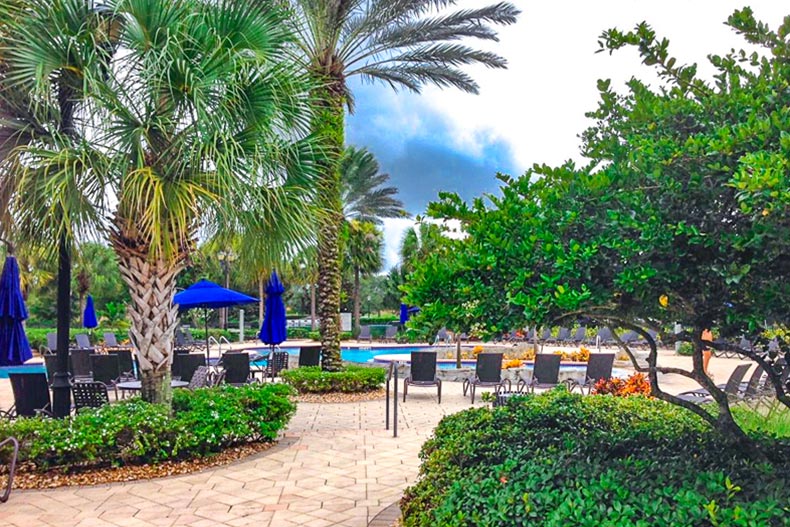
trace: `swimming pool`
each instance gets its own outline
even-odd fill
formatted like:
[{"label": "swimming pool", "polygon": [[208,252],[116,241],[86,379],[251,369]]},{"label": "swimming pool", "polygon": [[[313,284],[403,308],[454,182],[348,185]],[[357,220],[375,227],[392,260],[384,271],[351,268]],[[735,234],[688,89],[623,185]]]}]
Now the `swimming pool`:
[{"label": "swimming pool", "polygon": [[8,378],[8,373],[44,373],[45,369],[43,363],[33,363],[19,366],[12,366],[0,367],[0,378]]}]

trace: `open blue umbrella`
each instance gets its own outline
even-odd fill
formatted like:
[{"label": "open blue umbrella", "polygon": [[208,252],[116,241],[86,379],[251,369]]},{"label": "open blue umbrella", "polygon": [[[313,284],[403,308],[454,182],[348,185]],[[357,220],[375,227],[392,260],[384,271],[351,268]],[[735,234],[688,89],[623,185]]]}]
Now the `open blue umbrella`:
[{"label": "open blue umbrella", "polygon": [[[187,310],[197,308],[203,308],[204,310],[235,306],[250,303],[258,302],[258,299],[230,289],[225,288],[213,282],[203,279],[174,296],[174,303],[178,305],[180,310]],[[206,352],[208,360],[208,339],[207,316],[205,317],[206,345]]]},{"label": "open blue umbrella", "polygon": [[282,295],[285,289],[274,270],[266,287],[266,292],[265,311],[264,318],[259,335],[261,341],[272,346],[278,345],[287,339],[286,312],[284,304],[282,300]]},{"label": "open blue umbrella", "polygon": [[83,314],[83,327],[90,329],[92,329],[98,326],[98,323],[93,299],[91,295],[88,295],[86,301],[85,308]]},{"label": "open blue umbrella", "polygon": [[18,265],[15,256],[7,256],[0,278],[0,366],[6,366],[19,365],[32,358],[32,354],[29,343],[24,330],[23,322],[28,316],[20,288],[20,277]]}]

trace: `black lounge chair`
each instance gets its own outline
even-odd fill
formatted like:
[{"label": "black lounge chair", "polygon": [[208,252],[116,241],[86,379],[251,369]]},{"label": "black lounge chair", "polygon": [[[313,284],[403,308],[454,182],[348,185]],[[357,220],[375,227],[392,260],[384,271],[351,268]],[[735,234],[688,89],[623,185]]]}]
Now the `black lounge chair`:
[{"label": "black lounge chair", "polygon": [[82,350],[87,350],[92,352],[95,351],[95,347],[91,343],[88,335],[84,334],[76,334],[75,338],[77,346],[77,349]]},{"label": "black lounge chair", "polygon": [[46,334],[47,343],[46,352],[51,353],[55,353],[57,346],[57,334],[51,332]]},{"label": "black lounge chair", "polygon": [[747,383],[741,385],[740,389],[743,389],[743,397],[747,399],[753,398],[759,395],[761,391],[760,382],[765,372],[762,366],[757,365]]},{"label": "black lounge chair", "polygon": [[447,343],[451,341],[447,328],[441,328],[437,333],[435,339],[434,344]]},{"label": "black lounge chair", "polygon": [[[716,386],[723,390],[729,397],[739,397],[741,384],[747,372],[752,364],[741,364],[734,369],[726,384],[720,384]],[[684,400],[698,403],[711,402],[712,398],[708,390],[700,388],[701,389],[683,392],[677,395],[677,397]]]},{"label": "black lounge chair", "polygon": [[53,354],[45,354],[44,357],[44,361],[47,377],[50,385],[52,381],[57,370],[57,356]]},{"label": "black lounge chair", "polygon": [[121,376],[125,379],[136,379],[134,361],[131,351],[124,349],[108,349],[108,354],[117,356],[118,357]]},{"label": "black lounge chair", "polygon": [[409,385],[424,387],[429,387],[436,386],[438,393],[438,401],[441,405],[441,381],[437,376],[437,353],[430,351],[411,351],[410,375],[404,379],[403,396],[403,400],[405,403]]},{"label": "black lounge chair", "polygon": [[[542,332],[540,337],[539,340],[541,344],[545,344],[551,342],[553,339],[552,335],[552,331],[551,328],[545,328]],[[554,339],[555,343],[557,339]]]},{"label": "black lounge chair", "polygon": [[174,380],[176,377],[185,382],[190,382],[196,370],[201,366],[206,366],[205,356],[201,353],[178,353],[173,356],[173,362],[171,366],[171,373]]},{"label": "black lounge chair", "polygon": [[92,382],[84,382],[72,384],[72,393],[74,401],[74,408],[77,413],[84,408],[97,408],[109,404],[109,400],[107,386],[103,382],[97,381]]},{"label": "black lounge chair", "polygon": [[120,380],[121,374],[120,363],[117,355],[112,354],[91,354],[90,357],[93,381],[102,383],[107,387],[115,389],[116,401],[118,398],[117,390],[115,387]]},{"label": "black lounge chair", "polygon": [[11,384],[14,398],[14,406],[6,413],[11,417],[34,417],[38,415],[47,415],[51,416],[52,405],[48,382],[45,373],[9,373],[9,380]]},{"label": "black lounge chair", "polygon": [[118,343],[115,333],[110,332],[103,333],[105,347],[108,351],[113,350],[124,350],[131,351],[133,346],[127,345],[122,345]]},{"label": "black lounge chair", "polygon": [[76,349],[71,351],[69,355],[70,371],[75,382],[89,381],[93,381],[93,375],[91,367],[91,350],[86,350]]},{"label": "black lounge chair", "polygon": [[372,342],[371,329],[369,325],[364,325],[360,327],[360,332],[356,339],[359,341],[365,341]]},{"label": "black lounge chair", "polygon": [[397,326],[389,325],[385,327],[385,332],[383,338],[384,342],[395,341],[397,334],[398,330]]},{"label": "black lounge chair", "polygon": [[615,342],[613,334],[610,328],[605,327],[600,329],[597,333],[596,340],[596,344],[603,346],[612,346]]},{"label": "black lounge chair", "polygon": [[320,365],[321,351],[321,346],[306,346],[300,348],[298,363],[298,367],[312,367]]},{"label": "black lounge chair", "polygon": [[522,394],[527,387],[531,393],[537,388],[546,389],[554,387],[559,384],[559,372],[562,355],[551,353],[536,354],[532,377],[528,383],[522,379],[517,383],[517,391]]},{"label": "black lounge chair", "polygon": [[212,381],[210,369],[205,364],[197,367],[192,376],[187,387],[188,389],[192,390],[212,386]]},{"label": "black lounge chair", "polygon": [[558,344],[563,344],[569,342],[571,335],[571,330],[566,327],[560,327],[558,333],[556,340],[554,342]]},{"label": "black lounge chair", "polygon": [[586,334],[586,327],[580,326],[576,331],[573,336],[568,339],[570,343],[576,345],[580,345],[585,343],[587,339]]},{"label": "black lounge chair", "polygon": [[574,381],[571,385],[571,390],[578,387],[583,394],[586,387],[588,395],[598,381],[602,379],[609,379],[612,375],[613,364],[615,357],[615,353],[595,353],[590,354],[583,382]]},{"label": "black lounge chair", "polygon": [[254,380],[251,373],[250,366],[250,357],[248,352],[225,352],[220,361],[225,373],[224,382],[231,385],[238,386],[248,384]]},{"label": "black lounge chair", "polygon": [[619,337],[622,343],[629,347],[638,343],[640,337],[635,331],[629,330],[624,333]]},{"label": "black lounge chair", "polygon": [[462,386],[464,396],[471,390],[471,403],[474,404],[475,394],[475,390],[477,386],[484,387],[494,387],[497,395],[506,384],[509,392],[512,386],[510,380],[502,380],[502,365],[503,353],[480,353],[477,358],[475,373],[472,378],[464,380]]}]

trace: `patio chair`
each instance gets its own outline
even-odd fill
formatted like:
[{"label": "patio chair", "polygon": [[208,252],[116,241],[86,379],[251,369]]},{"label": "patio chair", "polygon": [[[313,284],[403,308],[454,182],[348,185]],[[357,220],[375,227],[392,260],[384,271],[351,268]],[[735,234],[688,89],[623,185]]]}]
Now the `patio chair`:
[{"label": "patio chair", "polygon": [[171,373],[173,378],[179,377],[183,382],[190,382],[196,370],[201,366],[206,366],[205,356],[200,353],[188,353],[184,354],[178,354],[174,355],[171,367]]},{"label": "patio chair", "polygon": [[765,372],[762,366],[758,364],[752,373],[747,383],[742,383],[740,387],[743,391],[743,398],[750,399],[759,395],[761,391],[760,382]]},{"label": "patio chair", "polygon": [[554,342],[558,344],[562,344],[566,343],[570,340],[571,334],[571,330],[566,327],[560,327],[558,333],[556,340]]},{"label": "patio chair", "polygon": [[584,344],[587,339],[586,334],[586,327],[580,326],[569,340],[571,344],[578,345]]},{"label": "patio chair", "polygon": [[397,326],[387,325],[385,331],[383,338],[385,342],[395,341],[396,335],[397,337],[398,330]]},{"label": "patio chair", "polygon": [[577,387],[583,395],[585,387],[589,395],[590,391],[600,379],[609,379],[612,375],[613,364],[615,357],[615,353],[592,353],[589,358],[585,375],[583,381],[572,381],[571,386],[571,391]]},{"label": "patio chair", "polygon": [[639,334],[632,330],[628,330],[620,336],[620,340],[627,346],[631,346],[637,344],[639,340]]},{"label": "patio chair", "polygon": [[411,385],[422,387],[429,387],[436,386],[438,394],[438,403],[441,404],[441,390],[442,382],[437,376],[437,353],[430,351],[411,351],[410,375],[404,379],[403,394],[403,402],[405,402],[408,391],[408,387]]},{"label": "patio chair", "polygon": [[606,346],[613,345],[615,341],[611,329],[607,327],[603,327],[598,331],[595,339],[596,343],[602,346]]},{"label": "patio chair", "polygon": [[234,386],[239,386],[247,384],[254,380],[251,373],[250,366],[250,357],[248,352],[227,352],[223,354],[220,362],[225,373],[224,382]]},{"label": "patio chair", "polygon": [[446,343],[451,341],[447,328],[441,328],[437,333],[433,344]]},{"label": "patio chair", "polygon": [[460,333],[459,338],[461,342],[468,342],[470,339],[469,335],[466,333]]},{"label": "patio chair", "polygon": [[93,381],[93,375],[91,365],[90,350],[75,349],[71,351],[69,355],[70,371],[75,382],[88,381]]},{"label": "patio chair", "polygon": [[47,345],[46,346],[45,352],[52,354],[56,352],[57,346],[57,334],[51,332],[46,334]]},{"label": "patio chair", "polygon": [[552,335],[552,329],[550,328],[544,328],[540,336],[539,341],[542,345],[550,342],[553,340],[556,342],[556,339],[553,339]]},{"label": "patio chair", "polygon": [[320,365],[321,351],[321,346],[305,346],[300,348],[298,363],[298,367],[312,367]]},{"label": "patio chair", "polygon": [[558,385],[559,372],[561,359],[561,355],[552,353],[536,354],[532,376],[529,383],[521,378],[517,384],[517,392],[522,394],[527,387],[530,392],[534,392],[536,388],[542,389],[546,389],[554,387]]},{"label": "patio chair", "polygon": [[[741,384],[745,376],[752,364],[739,364],[733,371],[726,384],[720,384],[716,386],[723,390],[728,396],[735,397],[739,396]],[[676,396],[684,400],[698,403],[711,402],[712,400],[709,390],[701,388],[699,389],[682,392]]]},{"label": "patio chair", "polygon": [[205,365],[201,365],[197,367],[192,376],[187,387],[190,390],[207,387],[211,385],[211,373],[209,368]]},{"label": "patio chair", "polygon": [[107,353],[118,357],[121,377],[129,380],[136,379],[134,361],[131,350],[121,349],[110,349]]},{"label": "patio chair", "polygon": [[372,342],[371,329],[369,325],[360,326],[360,332],[356,339],[359,341],[365,341]]},{"label": "patio chair", "polygon": [[44,357],[44,362],[48,381],[51,385],[51,383],[57,370],[57,356],[53,354],[45,354]]},{"label": "patio chair", "polygon": [[117,355],[103,354],[90,354],[91,369],[93,377],[92,381],[102,383],[106,386],[115,389],[116,401],[118,398],[118,393],[115,387],[120,380],[121,374],[120,363]]},{"label": "patio chair", "polygon": [[281,371],[288,368],[289,354],[284,351],[272,351],[269,356],[266,366],[261,370],[264,380],[270,377],[273,383],[275,379],[279,375]]},{"label": "patio chair", "polygon": [[475,373],[472,377],[464,380],[462,386],[464,396],[471,390],[471,403],[474,404],[475,394],[476,387],[494,387],[497,394],[507,385],[507,391],[510,391],[512,387],[511,380],[502,380],[502,353],[492,353],[480,353],[477,358]]},{"label": "patio chair", "polygon": [[87,350],[92,352],[95,351],[95,347],[91,343],[88,335],[84,334],[76,334],[75,338],[77,345],[77,349],[82,350]]},{"label": "patio chair", "polygon": [[75,383],[72,387],[72,393],[74,401],[74,408],[76,413],[85,408],[97,408],[109,404],[109,400],[107,386],[103,382],[97,381],[87,382]]},{"label": "patio chair", "polygon": [[103,332],[104,344],[108,351],[111,350],[124,350],[131,351],[133,346],[127,345],[122,345],[118,343],[115,333],[111,332]]},{"label": "patio chair", "polygon": [[45,415],[52,416],[51,412],[52,408],[51,398],[46,376],[44,373],[9,373],[9,380],[11,384],[14,400],[14,406],[6,413],[10,417],[34,417],[38,415]]}]

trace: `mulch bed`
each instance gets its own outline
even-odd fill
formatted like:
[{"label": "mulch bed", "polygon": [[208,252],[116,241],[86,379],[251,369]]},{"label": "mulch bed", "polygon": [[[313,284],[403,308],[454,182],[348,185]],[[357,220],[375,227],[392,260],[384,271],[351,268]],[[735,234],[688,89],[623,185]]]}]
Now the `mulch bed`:
[{"label": "mulch bed", "polygon": [[380,389],[366,392],[349,393],[341,392],[313,393],[306,393],[297,395],[297,401],[301,403],[353,403],[371,401],[385,398],[386,393],[384,388]]},{"label": "mulch bed", "polygon": [[[91,468],[66,472],[62,469],[52,469],[45,472],[38,472],[31,466],[20,465],[15,476],[14,489],[48,489],[66,486],[85,486],[121,482],[127,482],[194,473],[208,468],[228,464],[269,449],[277,443],[258,442],[232,447],[209,457],[178,461],[168,461],[153,465],[135,465],[119,467]],[[0,481],[4,487],[6,480],[6,474],[1,474]]]}]

